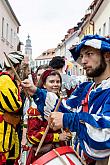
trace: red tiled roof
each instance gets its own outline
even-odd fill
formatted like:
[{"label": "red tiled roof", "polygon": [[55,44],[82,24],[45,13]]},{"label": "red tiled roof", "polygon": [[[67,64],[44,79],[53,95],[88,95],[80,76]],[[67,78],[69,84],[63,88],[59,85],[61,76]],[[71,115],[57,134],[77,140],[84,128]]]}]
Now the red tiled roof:
[{"label": "red tiled roof", "polygon": [[41,60],[48,59],[52,59],[55,55],[55,48],[51,48],[53,49],[49,49],[41,54],[41,55],[36,58],[35,60]]}]

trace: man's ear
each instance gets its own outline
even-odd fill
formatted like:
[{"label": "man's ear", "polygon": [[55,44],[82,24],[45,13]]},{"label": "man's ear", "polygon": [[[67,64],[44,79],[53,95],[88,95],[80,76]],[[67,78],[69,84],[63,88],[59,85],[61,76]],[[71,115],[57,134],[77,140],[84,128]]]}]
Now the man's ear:
[{"label": "man's ear", "polygon": [[110,52],[105,52],[104,55],[106,63],[108,60],[110,63]]}]

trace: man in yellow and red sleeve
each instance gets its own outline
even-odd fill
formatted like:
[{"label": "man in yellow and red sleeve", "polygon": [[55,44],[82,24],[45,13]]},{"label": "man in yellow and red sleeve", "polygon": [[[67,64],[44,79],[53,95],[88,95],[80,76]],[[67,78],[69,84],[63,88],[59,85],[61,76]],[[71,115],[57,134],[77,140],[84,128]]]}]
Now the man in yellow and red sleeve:
[{"label": "man in yellow and red sleeve", "polygon": [[[15,76],[13,71],[11,67],[6,58],[4,60],[4,69],[6,70],[0,72],[0,165],[4,164],[9,165],[7,164],[13,165],[15,161],[19,155],[19,142],[17,126],[20,122],[20,109],[22,106],[22,102],[20,96],[19,88],[16,79],[15,81]],[[19,69],[22,59],[23,61],[24,56],[19,52],[12,52],[8,54],[8,56],[14,67],[16,71]]]}]

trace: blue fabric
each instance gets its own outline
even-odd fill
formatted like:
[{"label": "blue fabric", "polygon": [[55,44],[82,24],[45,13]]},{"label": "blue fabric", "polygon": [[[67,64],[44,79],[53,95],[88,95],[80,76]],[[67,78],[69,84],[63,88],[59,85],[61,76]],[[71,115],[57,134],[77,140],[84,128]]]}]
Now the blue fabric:
[{"label": "blue fabric", "polygon": [[[85,46],[83,45],[86,45],[86,42],[89,40],[93,41],[91,40],[95,39],[98,40],[102,43],[101,44],[100,48],[97,48],[101,50],[101,51],[105,51],[105,52],[109,51],[110,53],[110,38],[105,38],[101,36],[97,35],[88,35],[84,37],[81,41],[81,43],[72,49],[70,49],[70,51],[75,61],[77,60],[80,55],[80,53],[81,49]],[[90,46],[92,45],[87,45]],[[94,47],[93,45],[92,47]]]},{"label": "blue fabric", "polygon": [[[88,103],[89,111],[88,113],[84,112],[83,111],[82,105],[81,103],[82,101],[85,97],[90,87],[94,84],[90,82],[87,82],[80,84],[78,88],[74,91],[70,97],[66,102],[66,105],[62,102],[59,108],[59,111],[64,113],[63,118],[63,127],[66,128],[70,129],[72,132],[76,132],[77,136],[76,143],[74,144],[80,143],[80,149],[87,153],[89,156],[95,159],[99,159],[104,158],[110,155],[110,77],[109,79],[102,81],[102,82],[96,89],[92,89],[89,95]],[[50,93],[45,90],[41,89],[38,88],[34,96],[33,95],[34,100],[38,107],[38,109],[41,113],[43,117],[44,116],[49,112],[49,113],[54,110],[56,105],[58,101],[58,98],[53,95],[53,99],[51,94],[50,98],[48,93]],[[68,105],[70,108],[72,109],[68,109]]]},{"label": "blue fabric", "polygon": [[[67,104],[72,107],[74,107],[72,104],[75,100],[75,107],[77,107],[77,109],[81,109],[79,113],[75,112],[71,113],[65,113],[63,117],[63,127],[66,128],[70,129],[72,132],[76,132],[78,136],[78,140],[80,143],[81,147],[89,156],[94,158],[97,159],[100,157],[100,151],[99,154],[97,157],[93,156],[90,155],[85,148],[85,146],[84,142],[86,142],[89,147],[95,150],[101,150],[101,152],[105,150],[110,149],[110,142],[110,138],[107,138],[110,132],[110,86],[108,85],[107,87],[103,88],[104,84],[101,88],[101,84],[96,90],[92,90],[89,96],[88,107],[89,105],[89,111],[91,108],[91,111],[89,113],[83,112],[81,107],[81,103],[80,101],[87,91],[88,87],[88,84],[90,85],[90,83],[89,83],[85,86],[84,82],[72,95],[74,96],[74,95],[78,97],[75,97],[75,98],[71,96],[70,99],[67,100]],[[89,133],[90,130],[96,132],[94,137],[91,137]],[[109,150],[107,154],[109,155],[110,150]],[[87,127],[88,124],[91,127]],[[84,89],[83,91],[83,87],[84,85]],[[81,92],[82,90],[82,94],[81,96]],[[98,130],[100,134],[98,134]]]},{"label": "blue fabric", "polygon": [[[37,88],[37,89],[34,95],[33,96],[34,101],[37,106],[38,109],[42,116],[43,118],[44,116],[44,109],[46,97],[47,91],[43,89]],[[39,100],[39,98],[40,98],[40,99]]]}]

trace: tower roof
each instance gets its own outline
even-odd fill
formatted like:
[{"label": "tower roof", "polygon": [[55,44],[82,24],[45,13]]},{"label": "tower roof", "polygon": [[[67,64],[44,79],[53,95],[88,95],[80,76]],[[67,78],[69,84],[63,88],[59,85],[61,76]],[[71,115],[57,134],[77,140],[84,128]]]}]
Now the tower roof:
[{"label": "tower roof", "polygon": [[25,47],[27,48],[32,47],[31,44],[31,40],[29,35],[29,33],[27,37],[28,39],[27,38],[26,43]]}]

